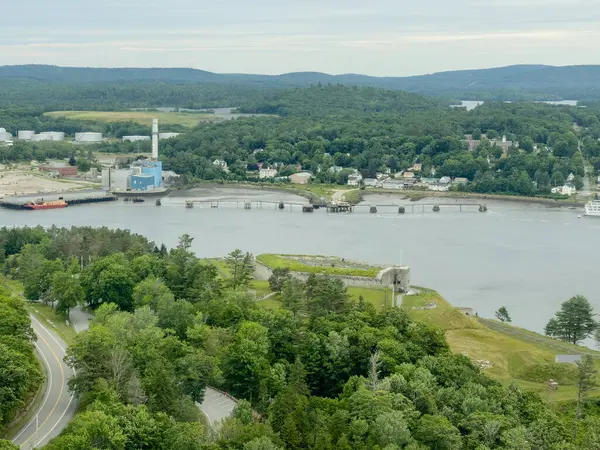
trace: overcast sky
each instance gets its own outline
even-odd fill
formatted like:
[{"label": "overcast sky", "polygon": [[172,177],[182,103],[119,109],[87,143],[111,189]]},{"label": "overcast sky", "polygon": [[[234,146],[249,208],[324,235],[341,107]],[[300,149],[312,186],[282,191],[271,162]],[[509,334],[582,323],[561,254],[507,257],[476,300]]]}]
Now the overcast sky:
[{"label": "overcast sky", "polygon": [[580,64],[600,64],[600,0],[242,0],[53,0],[2,0],[0,34],[0,65],[38,63],[71,66],[126,67],[190,67],[212,71],[275,74],[294,71],[318,71],[332,73],[360,73],[382,76],[403,76],[458,69],[482,68],[525,63],[561,65]]}]

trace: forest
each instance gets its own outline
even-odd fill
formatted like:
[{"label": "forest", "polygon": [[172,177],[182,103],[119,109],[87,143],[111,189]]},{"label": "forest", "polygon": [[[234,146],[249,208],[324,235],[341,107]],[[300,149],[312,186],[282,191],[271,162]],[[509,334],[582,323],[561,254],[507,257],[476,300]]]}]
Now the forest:
[{"label": "forest", "polygon": [[[562,186],[572,172],[578,189],[583,185],[586,162],[598,172],[600,165],[600,108],[591,107],[583,108],[532,103],[489,102],[471,111],[449,108],[446,100],[378,88],[334,85],[315,85],[311,87],[269,90],[248,87],[250,94],[239,96],[235,102],[242,112],[270,114],[268,117],[242,118],[221,123],[202,123],[179,136],[162,142],[160,153],[165,168],[183,175],[188,181],[201,180],[250,181],[257,179],[258,164],[277,168],[283,177],[300,170],[313,172],[315,183],[345,183],[350,169],[356,169],[367,179],[381,172],[396,173],[419,163],[423,166],[417,177],[463,177],[472,182],[460,188],[472,192],[548,196],[552,187]],[[92,123],[43,116],[44,106],[37,109],[7,108],[0,114],[0,123],[13,132],[23,128],[52,129],[73,133],[84,128],[102,131],[106,136],[118,138],[126,134],[148,134],[148,129],[132,122]],[[37,143],[18,143],[19,146],[0,148],[0,161],[10,162],[54,156]],[[149,142],[125,143],[114,139],[103,144],[86,147],[90,150],[120,153],[149,152]],[[481,138],[481,145],[474,151],[468,151],[465,135]],[[505,137],[513,146],[504,152],[497,143]],[[212,163],[217,159],[227,162],[228,171]],[[75,96],[70,97],[80,107],[90,106]],[[97,92],[89,98],[107,98]],[[183,88],[187,96],[196,88]],[[334,166],[349,169],[340,173]],[[128,97],[115,94],[122,101]],[[178,103],[171,97],[170,105]],[[200,90],[213,88],[197,86]]]},{"label": "forest", "polygon": [[[410,319],[402,309],[390,308],[378,312],[362,299],[352,300],[340,280],[314,275],[303,283],[282,272],[274,282],[280,291],[283,307],[275,311],[258,306],[248,291],[254,270],[254,257],[235,249],[223,261],[229,276],[222,277],[222,269],[196,257],[190,250],[194,237],[182,235],[176,248],[168,249],[124,230],[69,228],[1,228],[0,239],[5,274],[23,283],[25,299],[6,299],[16,305],[35,300],[53,305],[65,318],[77,303],[87,306],[96,314],[88,331],[80,332],[67,350],[67,363],[77,371],[68,386],[80,397],[80,412],[61,434],[44,448],[55,450],[102,449],[196,449],[201,450],[354,449],[367,450],[485,449],[547,450],[595,449],[600,445],[598,405],[595,399],[584,400],[577,422],[573,422],[575,404],[569,403],[557,409],[544,404],[538,395],[490,380],[466,356],[451,354],[442,330]],[[225,390],[239,399],[235,413],[215,430],[202,422],[194,403],[202,400],[206,385]],[[22,329],[22,349],[30,349],[31,331],[26,324],[16,328],[6,313],[0,316],[0,330]],[[0,370],[20,359],[14,351],[0,361]],[[16,383],[25,391],[28,380],[19,379]]]}]

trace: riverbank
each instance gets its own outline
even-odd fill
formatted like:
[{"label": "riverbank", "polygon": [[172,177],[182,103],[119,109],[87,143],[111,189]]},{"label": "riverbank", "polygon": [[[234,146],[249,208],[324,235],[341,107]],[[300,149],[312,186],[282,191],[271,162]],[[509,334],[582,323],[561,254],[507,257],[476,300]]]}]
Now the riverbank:
[{"label": "riverbank", "polygon": [[354,189],[344,196],[345,200],[351,203],[356,204],[366,199],[369,195],[384,194],[388,194],[411,200],[415,202],[427,198],[475,199],[480,200],[488,200],[546,205],[550,207],[569,207],[582,208],[586,203],[568,199],[564,200],[560,200],[536,197],[532,197],[508,195],[459,192],[450,191],[446,192],[442,192],[419,190],[395,190],[376,188],[369,188],[371,189],[361,190]]},{"label": "riverbank", "polygon": [[388,194],[413,201],[417,201],[427,198],[442,198],[488,200],[545,205],[549,207],[564,208],[582,208],[586,202],[569,199],[560,200],[547,198],[496,194],[485,194],[453,191],[441,192],[426,190],[403,190],[376,188],[360,189],[348,186],[319,184],[298,185],[265,183],[229,182],[202,181],[193,183],[177,189],[183,191],[201,187],[215,187],[271,191],[299,195],[312,202],[323,201],[327,202],[334,201],[345,201],[353,204],[357,204],[365,200],[369,195]]}]

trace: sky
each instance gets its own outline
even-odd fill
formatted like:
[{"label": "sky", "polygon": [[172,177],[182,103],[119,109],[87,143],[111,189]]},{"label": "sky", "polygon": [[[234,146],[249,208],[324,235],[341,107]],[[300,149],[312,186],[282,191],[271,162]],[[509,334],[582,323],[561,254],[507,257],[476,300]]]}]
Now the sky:
[{"label": "sky", "polygon": [[2,2],[0,33],[0,65],[33,63],[70,66],[111,67],[188,67],[223,73],[248,73],[275,74],[299,71],[317,71],[335,74],[358,73],[379,76],[407,76],[450,70],[496,67],[515,64],[548,64],[553,65],[600,64],[600,0],[251,0],[94,0],[16,0]]}]

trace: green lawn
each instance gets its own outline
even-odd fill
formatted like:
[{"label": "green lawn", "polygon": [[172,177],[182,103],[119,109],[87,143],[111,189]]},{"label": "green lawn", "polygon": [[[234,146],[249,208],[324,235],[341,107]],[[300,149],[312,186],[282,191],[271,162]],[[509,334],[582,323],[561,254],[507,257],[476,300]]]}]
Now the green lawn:
[{"label": "green lawn", "polygon": [[200,122],[222,120],[214,115],[206,113],[163,112],[141,111],[121,111],[117,112],[105,111],[53,111],[44,114],[53,117],[64,117],[73,120],[108,122],[132,121],[143,125],[150,126],[154,118],[158,118],[160,124],[178,124],[187,127],[194,127]]},{"label": "green lawn", "polygon": [[[427,291],[417,295],[404,297],[402,306],[413,319],[418,320],[435,325],[445,330],[446,338],[453,352],[466,355],[473,360],[486,360],[494,364],[492,368],[485,370],[486,374],[506,385],[515,383],[524,389],[536,391],[546,400],[553,401],[572,400],[576,394],[576,387],[569,382],[560,385],[557,391],[550,390],[544,380],[536,382],[522,378],[524,373],[539,373],[547,375],[542,369],[546,368],[557,373],[565,367],[553,365],[556,354],[577,353],[583,351],[597,356],[596,365],[600,370],[600,353],[582,347],[574,346],[545,337],[536,333],[504,324],[497,328],[495,320],[491,325],[494,329],[485,325],[488,321],[468,317],[451,305],[434,291]],[[438,308],[425,310],[415,310],[414,307],[421,307],[435,302]],[[548,378],[556,378],[549,373]],[[600,395],[599,391],[593,395]]]},{"label": "green lawn", "polygon": [[392,293],[390,289],[380,288],[382,289],[373,289],[357,287],[349,287],[347,290],[351,297],[358,301],[359,297],[362,296],[365,301],[371,303],[375,307],[377,311],[381,311],[385,306],[391,306]]},{"label": "green lawn", "polygon": [[256,299],[261,298],[271,293],[272,292],[270,288],[269,282],[266,280],[252,280],[250,287],[252,290],[256,291]]},{"label": "green lawn", "polygon": [[[381,269],[365,265],[364,268],[352,267],[341,267],[329,265],[309,265],[297,260],[291,258],[291,256],[304,256],[302,255],[289,255],[261,254],[256,257],[257,260],[271,269],[280,268],[287,268],[293,272],[309,273],[335,275],[348,276],[359,276],[373,278],[378,274]],[[340,261],[341,265],[341,259],[334,257],[326,257],[332,261]],[[310,255],[310,257],[315,257],[315,255]]]},{"label": "green lawn", "polygon": [[222,278],[229,278],[231,275],[231,271],[230,273],[229,267],[224,259],[218,258],[210,258],[212,259],[207,259],[206,261],[215,266],[218,270]]},{"label": "green lawn", "polygon": [[282,308],[282,304],[280,300],[279,301],[278,296],[275,296],[264,300],[260,300],[256,302],[257,304],[258,305],[264,308],[274,310],[278,310]]}]

